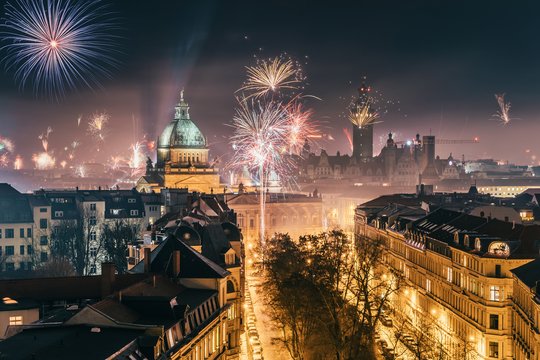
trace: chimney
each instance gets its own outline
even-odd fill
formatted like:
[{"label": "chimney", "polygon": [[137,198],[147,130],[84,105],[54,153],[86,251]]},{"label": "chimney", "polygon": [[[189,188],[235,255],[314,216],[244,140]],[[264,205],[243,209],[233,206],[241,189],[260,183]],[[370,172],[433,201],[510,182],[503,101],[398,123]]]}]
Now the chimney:
[{"label": "chimney", "polygon": [[145,247],[144,250],[144,259],[143,257],[144,265],[144,273],[146,273],[150,272],[151,256],[150,257],[151,250],[149,247]]},{"label": "chimney", "polygon": [[176,277],[178,276],[180,272],[180,268],[181,256],[180,250],[175,250],[173,253],[173,276]]},{"label": "chimney", "polygon": [[102,272],[101,277],[101,297],[104,298],[109,295],[113,292],[113,285],[115,281],[115,273],[116,269],[114,263],[106,262],[107,263],[102,263],[101,268]]}]

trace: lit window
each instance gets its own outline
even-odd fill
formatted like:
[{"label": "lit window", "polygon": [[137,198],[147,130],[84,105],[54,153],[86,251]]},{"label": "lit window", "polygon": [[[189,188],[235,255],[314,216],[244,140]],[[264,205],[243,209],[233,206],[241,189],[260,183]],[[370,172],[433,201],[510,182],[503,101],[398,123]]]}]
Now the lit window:
[{"label": "lit window", "polygon": [[431,292],[431,281],[430,279],[426,279],[426,290],[427,292]]},{"label": "lit window", "polygon": [[23,325],[23,317],[21,316],[10,316],[9,319],[9,324],[10,326],[17,325]]},{"label": "lit window", "polygon": [[498,352],[499,347],[497,342],[489,342],[489,356],[493,358],[498,358],[498,356],[499,350]]},{"label": "lit window", "polygon": [[452,282],[453,280],[453,269],[451,268],[447,268],[447,280],[448,282]]},{"label": "lit window", "polygon": [[500,301],[500,287],[498,286],[490,286],[490,300],[493,301]]}]

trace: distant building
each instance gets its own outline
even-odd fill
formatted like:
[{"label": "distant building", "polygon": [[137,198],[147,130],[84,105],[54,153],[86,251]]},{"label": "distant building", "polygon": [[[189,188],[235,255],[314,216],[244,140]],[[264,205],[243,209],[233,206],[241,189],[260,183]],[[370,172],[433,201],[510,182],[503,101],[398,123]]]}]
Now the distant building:
[{"label": "distant building", "polygon": [[[322,199],[316,194],[308,196],[309,195],[286,193],[266,193],[265,206],[265,229],[267,236],[271,237],[275,233],[287,233],[293,238],[297,238],[302,235],[319,233],[324,230],[323,223],[323,212]],[[240,194],[226,194],[226,204],[236,213],[238,226],[241,230],[245,240],[251,242],[259,239],[260,233],[260,212],[259,193],[244,193]]]},{"label": "distant building", "polygon": [[203,134],[191,119],[189,112],[189,106],[184,99],[184,91],[182,91],[180,102],[176,105],[174,119],[167,125],[158,139],[157,148],[157,160],[154,167],[149,160],[146,174],[138,181],[136,186],[139,191],[149,192],[154,191],[158,192],[163,188],[186,188],[190,191],[209,193],[214,191],[218,192],[222,187],[218,170],[209,157],[209,151],[207,141]]}]

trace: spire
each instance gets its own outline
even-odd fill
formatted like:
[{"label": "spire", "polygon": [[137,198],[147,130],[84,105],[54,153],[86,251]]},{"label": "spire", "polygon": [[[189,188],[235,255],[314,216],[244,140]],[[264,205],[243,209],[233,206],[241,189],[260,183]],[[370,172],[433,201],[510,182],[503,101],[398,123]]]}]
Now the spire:
[{"label": "spire", "polygon": [[180,101],[175,107],[175,119],[182,119],[187,120],[185,119],[190,119],[189,112],[189,106],[186,101],[185,103],[184,96],[184,87],[180,92]]}]

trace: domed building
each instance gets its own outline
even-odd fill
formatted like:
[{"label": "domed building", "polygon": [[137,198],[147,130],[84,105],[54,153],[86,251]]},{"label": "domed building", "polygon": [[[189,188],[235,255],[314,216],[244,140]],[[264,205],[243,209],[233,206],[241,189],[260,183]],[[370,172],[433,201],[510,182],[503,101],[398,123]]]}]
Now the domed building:
[{"label": "domed building", "polygon": [[188,104],[184,99],[184,91],[182,90],[179,103],[175,107],[175,114],[173,119],[165,128],[157,140],[157,160],[155,166],[148,160],[146,175],[137,182],[137,190],[149,192],[154,191],[158,192],[163,188],[186,188],[190,191],[210,193],[214,191],[218,191],[221,186],[218,170],[209,160],[209,151],[205,137],[190,117]]}]

